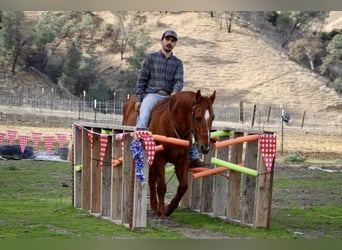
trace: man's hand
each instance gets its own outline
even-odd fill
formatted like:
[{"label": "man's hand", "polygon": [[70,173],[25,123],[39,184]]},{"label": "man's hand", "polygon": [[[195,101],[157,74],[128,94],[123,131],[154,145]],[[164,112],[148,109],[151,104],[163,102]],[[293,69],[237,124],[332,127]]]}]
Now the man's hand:
[{"label": "man's hand", "polygon": [[178,92],[173,91],[173,93],[172,91],[170,95],[172,96],[176,94]]},{"label": "man's hand", "polygon": [[141,104],[141,102],[136,102],[135,105],[135,109],[138,113],[139,112]]}]

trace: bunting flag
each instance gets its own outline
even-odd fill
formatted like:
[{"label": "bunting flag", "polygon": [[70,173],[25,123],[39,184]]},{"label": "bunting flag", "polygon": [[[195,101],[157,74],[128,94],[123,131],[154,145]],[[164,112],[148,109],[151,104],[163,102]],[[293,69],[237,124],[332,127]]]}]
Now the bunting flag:
[{"label": "bunting flag", "polygon": [[55,136],[43,136],[44,142],[45,142],[45,146],[47,150],[48,153],[51,153],[52,151],[53,144],[54,142]]},{"label": "bunting flag", "polygon": [[16,140],[17,131],[15,130],[7,130],[8,139],[8,143],[9,145],[13,145],[15,138]]},{"label": "bunting flag", "polygon": [[153,162],[156,151],[156,145],[154,139],[149,131],[136,131],[135,133],[138,138],[143,140],[144,144],[144,146],[148,159],[149,166],[151,166]]},{"label": "bunting flag", "polygon": [[62,148],[64,147],[66,140],[66,136],[67,136],[66,134],[56,133],[58,144],[59,142],[59,147]]},{"label": "bunting flag", "polygon": [[88,130],[87,132],[89,140],[90,140],[90,147],[92,150],[93,142],[93,135],[92,131],[90,131]]},{"label": "bunting flag", "polygon": [[19,143],[22,155],[24,153],[26,146],[30,137],[31,136],[25,135],[20,135],[18,136],[19,142]]},{"label": "bunting flag", "polygon": [[102,172],[102,168],[105,154],[108,140],[108,135],[102,135],[101,133],[100,138],[100,168]]},{"label": "bunting flag", "polygon": [[276,135],[272,134],[264,134],[260,135],[260,147],[263,158],[268,172],[269,174],[271,171],[271,170],[273,162],[276,152]]},{"label": "bunting flag", "polygon": [[5,136],[5,133],[0,133],[0,146],[3,142],[3,140]]},{"label": "bunting flag", "polygon": [[37,150],[42,134],[43,133],[37,132],[32,132],[33,146],[35,151],[36,150]]}]

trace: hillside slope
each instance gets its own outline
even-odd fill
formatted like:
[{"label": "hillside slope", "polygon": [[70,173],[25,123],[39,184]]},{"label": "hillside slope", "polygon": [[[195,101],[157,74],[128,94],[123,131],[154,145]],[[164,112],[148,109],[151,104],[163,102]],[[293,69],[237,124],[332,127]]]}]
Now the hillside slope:
[{"label": "hillside slope", "polygon": [[[216,106],[238,106],[240,101],[251,104],[282,107],[288,110],[295,110],[299,115],[305,111],[315,116],[319,111],[319,124],[329,123],[342,124],[342,98],[333,90],[327,87],[325,79],[291,61],[283,50],[262,35],[263,31],[259,33],[246,28],[233,25],[231,33],[226,32],[224,22],[221,29],[217,20],[210,17],[209,12],[169,12],[165,13],[155,12],[146,12],[148,19],[145,29],[148,34],[153,40],[153,45],[148,51],[160,50],[160,38],[163,31],[170,28],[176,30],[179,36],[179,40],[173,53],[183,60],[185,72],[185,90],[195,90],[199,89],[205,94],[211,94],[215,89],[217,93]],[[114,75],[127,66],[120,58],[119,54],[108,53],[102,46],[101,51],[102,68],[109,84],[116,85]],[[29,87],[32,92],[41,92],[46,81],[35,75],[19,80],[19,72],[16,77],[23,86]],[[342,12],[332,12],[332,14],[326,27],[327,31],[336,28],[342,28]],[[11,84],[9,77],[0,82],[0,93],[18,93],[18,84]],[[100,11],[95,13],[108,23],[113,23],[113,14],[107,11]],[[51,84],[46,86],[45,90],[52,89]]]},{"label": "hillside slope", "polygon": [[214,90],[218,91],[217,100],[218,104],[237,105],[240,100],[254,104],[279,106],[300,111],[309,110],[316,112],[323,111],[324,118],[332,122],[342,122],[342,97],[325,85],[325,79],[289,60],[285,52],[273,45],[260,34],[245,28],[234,25],[232,33],[228,33],[224,29],[220,29],[220,25],[205,12],[197,12],[163,13],[155,12],[149,14],[146,30],[155,43],[149,51],[158,50],[160,46],[159,40],[163,31],[168,28],[176,29],[180,38],[173,53],[183,60],[185,72],[185,90],[201,89],[203,93],[210,94]]}]

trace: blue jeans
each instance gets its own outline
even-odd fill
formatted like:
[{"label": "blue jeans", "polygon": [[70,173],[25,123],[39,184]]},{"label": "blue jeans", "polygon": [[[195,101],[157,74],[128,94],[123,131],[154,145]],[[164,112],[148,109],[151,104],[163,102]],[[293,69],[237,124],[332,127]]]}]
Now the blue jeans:
[{"label": "blue jeans", "polygon": [[143,100],[141,104],[139,117],[138,115],[137,120],[136,127],[139,128],[147,128],[150,116],[150,114],[154,106],[158,103],[164,99],[170,97],[168,96],[163,96],[156,93],[148,93],[143,99]]},{"label": "blue jeans", "polygon": [[[137,119],[136,127],[139,128],[147,128],[150,116],[150,114],[154,106],[161,101],[166,98],[168,98],[168,96],[163,96],[156,93],[148,93],[144,98],[141,104],[140,111],[140,113]],[[190,151],[189,155],[190,157],[190,161],[195,159],[199,159],[200,155],[197,146],[193,143],[190,147]]]}]

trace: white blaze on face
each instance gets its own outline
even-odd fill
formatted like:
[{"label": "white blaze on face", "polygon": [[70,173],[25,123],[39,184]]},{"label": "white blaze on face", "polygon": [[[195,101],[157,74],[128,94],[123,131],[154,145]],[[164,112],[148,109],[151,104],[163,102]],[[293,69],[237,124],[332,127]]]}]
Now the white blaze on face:
[{"label": "white blaze on face", "polygon": [[204,114],[204,116],[207,126],[207,128],[208,132],[207,130],[208,134],[208,142],[210,138],[209,123],[208,125],[209,122],[210,114],[209,110],[206,110]]}]

